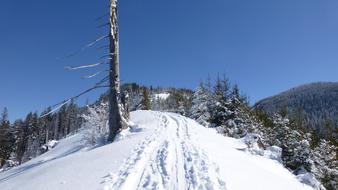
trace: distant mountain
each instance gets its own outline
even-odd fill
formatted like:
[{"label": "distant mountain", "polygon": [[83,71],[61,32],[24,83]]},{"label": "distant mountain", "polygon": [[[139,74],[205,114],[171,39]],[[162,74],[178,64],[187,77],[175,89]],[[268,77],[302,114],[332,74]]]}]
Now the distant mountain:
[{"label": "distant mountain", "polygon": [[326,133],[327,127],[338,127],[338,82],[318,82],[299,86],[274,96],[264,99],[258,102],[255,106],[256,109],[260,108],[264,109],[267,113],[272,114],[273,112],[277,112],[285,108],[288,110],[289,117],[294,118],[300,116],[304,117],[304,122],[307,127],[315,128],[320,132]]}]

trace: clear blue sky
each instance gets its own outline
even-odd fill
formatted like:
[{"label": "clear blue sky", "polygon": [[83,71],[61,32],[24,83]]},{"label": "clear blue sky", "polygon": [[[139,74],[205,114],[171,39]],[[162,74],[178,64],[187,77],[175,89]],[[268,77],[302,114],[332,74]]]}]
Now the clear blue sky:
[{"label": "clear blue sky", "polygon": [[[250,96],[252,102],[277,93],[300,84],[317,81],[338,81],[338,1],[334,0],[186,0],[120,0],[121,63],[122,81],[127,82],[133,81],[147,85],[172,86],[194,88],[203,79],[225,72],[231,80],[239,85],[242,91]],[[70,59],[57,59],[58,57],[66,55],[105,33],[106,29],[99,29],[95,27],[105,21],[98,22],[94,20],[108,11],[108,0],[28,0],[0,0],[0,108],[7,106],[12,119],[22,117],[28,112],[42,109],[79,92],[94,84],[96,80],[84,80],[79,77],[90,73],[90,71],[74,72],[66,72],[63,66],[93,63],[105,53],[94,49],[89,49]],[[88,98],[93,101],[101,91],[87,95],[80,102]]]}]

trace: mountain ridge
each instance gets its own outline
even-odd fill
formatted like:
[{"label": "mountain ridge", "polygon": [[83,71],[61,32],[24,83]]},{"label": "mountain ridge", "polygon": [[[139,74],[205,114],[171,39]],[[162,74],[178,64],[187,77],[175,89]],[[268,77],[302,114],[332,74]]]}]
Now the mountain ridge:
[{"label": "mountain ridge", "polygon": [[[272,114],[280,111],[286,108],[289,117],[294,119],[296,117],[302,118],[302,121],[305,128],[309,128],[315,130],[322,135],[326,134],[338,126],[338,82],[314,82],[312,83],[304,84],[290,89],[282,92],[276,95],[265,98],[259,101],[254,105],[254,109],[262,109],[268,113],[268,114]],[[326,129],[328,127],[331,129]]]}]

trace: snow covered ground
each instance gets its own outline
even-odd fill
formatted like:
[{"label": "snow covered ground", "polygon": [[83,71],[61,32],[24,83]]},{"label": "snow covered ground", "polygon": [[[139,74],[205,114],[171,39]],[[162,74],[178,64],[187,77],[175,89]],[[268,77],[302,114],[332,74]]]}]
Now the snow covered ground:
[{"label": "snow covered ground", "polygon": [[128,190],[141,189],[168,189],[172,190],[189,189],[266,190],[310,190],[311,188],[297,181],[296,177],[276,161],[262,157],[251,155],[239,150],[246,145],[238,140],[225,137],[215,132],[215,130],[202,127],[194,121],[175,114],[146,111],[137,111],[132,113],[132,120],[138,126],[122,132],[118,141],[108,145],[92,149],[83,145],[81,133],[72,136],[60,141],[54,149],[16,168],[0,174],[0,190],[71,190],[75,189],[92,190],[101,189],[105,190],[116,189]]}]

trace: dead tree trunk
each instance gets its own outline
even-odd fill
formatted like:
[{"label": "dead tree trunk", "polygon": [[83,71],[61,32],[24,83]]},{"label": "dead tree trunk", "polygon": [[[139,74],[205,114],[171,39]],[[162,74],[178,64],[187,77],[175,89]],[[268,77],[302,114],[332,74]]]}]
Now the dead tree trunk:
[{"label": "dead tree trunk", "polygon": [[109,134],[108,141],[112,142],[118,132],[122,127],[121,115],[119,105],[120,84],[119,75],[119,51],[118,30],[117,7],[117,0],[110,0],[110,32],[109,37],[110,41],[109,50],[110,63],[109,78]]}]

